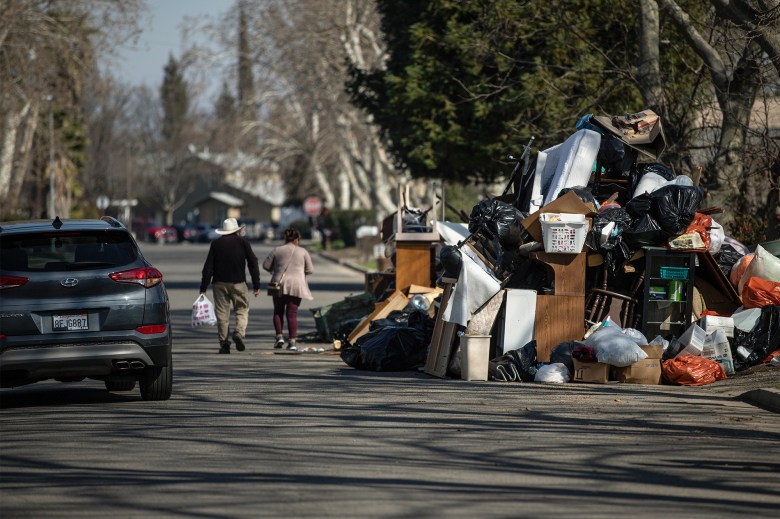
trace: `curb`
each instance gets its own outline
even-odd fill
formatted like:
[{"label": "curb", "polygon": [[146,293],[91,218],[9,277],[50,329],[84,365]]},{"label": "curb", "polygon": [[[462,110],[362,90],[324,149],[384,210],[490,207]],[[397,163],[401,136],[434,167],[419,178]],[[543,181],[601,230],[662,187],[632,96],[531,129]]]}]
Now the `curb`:
[{"label": "curb", "polygon": [[744,393],[737,398],[742,401],[771,412],[780,413],[780,390],[770,389],[756,389]]}]

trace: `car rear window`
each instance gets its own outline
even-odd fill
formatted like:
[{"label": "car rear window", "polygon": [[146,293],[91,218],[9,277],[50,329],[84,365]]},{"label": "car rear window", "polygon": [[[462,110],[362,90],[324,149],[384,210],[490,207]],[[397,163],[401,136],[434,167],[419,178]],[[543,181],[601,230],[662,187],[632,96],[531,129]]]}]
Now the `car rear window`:
[{"label": "car rear window", "polygon": [[135,261],[138,256],[135,246],[126,232],[98,232],[78,231],[61,233],[56,232],[6,236],[0,237],[0,268],[6,270],[36,272],[44,272],[81,270],[93,268],[106,268],[126,265]]}]

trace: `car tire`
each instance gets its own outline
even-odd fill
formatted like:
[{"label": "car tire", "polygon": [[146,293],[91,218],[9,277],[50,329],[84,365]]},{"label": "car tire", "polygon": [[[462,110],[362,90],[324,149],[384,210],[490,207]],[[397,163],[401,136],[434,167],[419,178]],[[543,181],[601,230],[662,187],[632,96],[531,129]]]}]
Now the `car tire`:
[{"label": "car tire", "polygon": [[172,364],[172,359],[169,353],[168,362],[166,366],[158,367],[147,367],[139,380],[140,393],[144,401],[159,401],[169,399],[172,393],[172,377],[173,373]]},{"label": "car tire", "polygon": [[105,386],[108,391],[113,392],[121,392],[132,391],[135,387],[136,383],[135,379],[130,378],[124,379],[113,379],[105,381]]}]

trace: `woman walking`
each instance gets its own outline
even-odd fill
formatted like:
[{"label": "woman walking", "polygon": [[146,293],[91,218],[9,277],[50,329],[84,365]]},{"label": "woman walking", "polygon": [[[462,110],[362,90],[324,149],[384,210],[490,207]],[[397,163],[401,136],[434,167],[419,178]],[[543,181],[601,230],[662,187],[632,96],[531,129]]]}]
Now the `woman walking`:
[{"label": "woman walking", "polygon": [[283,332],[283,324],[286,317],[289,337],[287,349],[296,350],[297,328],[297,317],[298,309],[302,299],[313,300],[306,277],[314,272],[311,258],[307,250],[299,246],[301,237],[300,233],[295,229],[289,228],[284,231],[284,244],[273,249],[263,263],[263,269],[272,274],[269,286],[278,283],[281,289],[273,296],[274,311],[273,320],[276,336],[274,348],[282,348],[285,344]]}]

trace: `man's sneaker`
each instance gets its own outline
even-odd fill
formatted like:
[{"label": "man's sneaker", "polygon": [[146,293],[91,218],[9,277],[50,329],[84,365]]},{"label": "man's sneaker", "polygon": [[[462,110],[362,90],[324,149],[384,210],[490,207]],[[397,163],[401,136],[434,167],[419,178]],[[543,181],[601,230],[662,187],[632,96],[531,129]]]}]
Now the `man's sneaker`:
[{"label": "man's sneaker", "polygon": [[233,340],[234,341],[236,346],[236,350],[240,352],[245,350],[245,344],[242,337],[236,332],[233,332],[232,336]]},{"label": "man's sneaker", "polygon": [[295,344],[288,344],[287,346],[287,350],[296,351],[297,351],[297,348]]},{"label": "man's sneaker", "polygon": [[218,353],[221,354],[230,354],[230,343],[229,341],[225,341],[221,343],[221,345],[220,349]]},{"label": "man's sneaker", "polygon": [[277,338],[274,347],[276,349],[280,349],[284,346],[285,342],[284,339],[280,338]]}]

